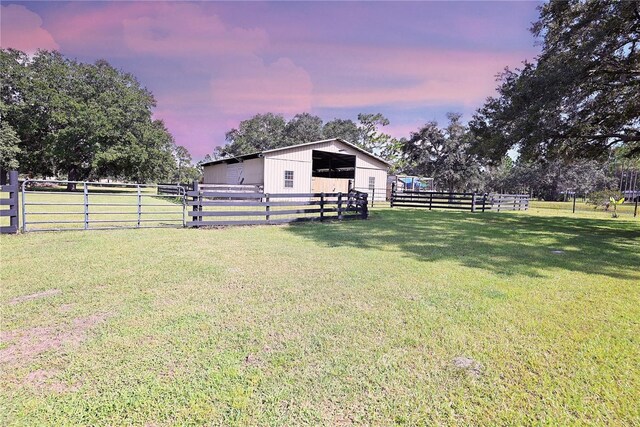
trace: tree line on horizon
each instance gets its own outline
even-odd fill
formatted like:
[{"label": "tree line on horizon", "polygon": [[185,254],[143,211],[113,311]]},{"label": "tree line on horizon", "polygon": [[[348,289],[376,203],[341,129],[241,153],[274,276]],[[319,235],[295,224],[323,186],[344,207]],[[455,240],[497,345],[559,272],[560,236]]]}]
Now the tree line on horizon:
[{"label": "tree line on horizon", "polygon": [[[326,123],[319,117],[305,112],[288,119],[274,113],[257,114],[226,133],[226,144],[215,149],[204,161],[256,152],[322,139],[342,138],[393,162],[394,172],[434,177],[439,188],[450,190],[528,191],[544,197],[556,197],[565,188],[580,189],[585,192],[612,187],[621,166],[638,168],[640,149],[640,2],[550,2],[540,7],[540,17],[530,30],[541,42],[542,50],[535,63],[526,62],[517,70],[505,69],[498,77],[497,95],[488,99],[465,125],[458,113],[449,113],[444,127],[432,120],[404,138],[393,138],[383,131],[390,121],[381,113],[360,113],[356,120],[337,118]],[[59,52],[40,51],[31,58],[16,49],[0,51],[1,86],[0,91],[0,167],[20,167],[23,171],[40,176],[64,176],[73,181],[106,176],[142,182],[165,181],[184,182],[197,177],[200,172],[185,147],[177,146],[161,120],[152,119],[155,97],[130,74],[115,69],[104,60],[89,65],[65,58]],[[514,161],[508,153],[519,153]]]}]

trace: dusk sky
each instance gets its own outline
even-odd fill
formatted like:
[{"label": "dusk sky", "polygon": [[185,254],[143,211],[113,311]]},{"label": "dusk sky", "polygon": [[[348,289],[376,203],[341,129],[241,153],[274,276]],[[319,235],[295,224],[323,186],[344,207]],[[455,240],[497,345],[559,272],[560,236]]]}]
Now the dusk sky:
[{"label": "dusk sky", "polygon": [[287,119],[297,113],[308,112],[318,115],[326,121],[336,118],[353,119],[361,112],[382,112],[392,123],[384,130],[397,138],[407,135],[429,120],[437,120],[443,125],[447,111],[462,112],[466,120],[496,88],[495,75],[506,66],[516,67],[525,59],[533,60],[538,52],[528,28],[537,17],[537,2],[189,2],[20,2],[2,1],[1,45],[33,53],[37,49],[57,49],[68,57],[88,62],[103,58],[118,68],[134,74],[157,98],[155,117],[164,120],[179,145],[185,145],[197,160],[224,143],[224,133],[256,113],[273,112],[283,114]]}]

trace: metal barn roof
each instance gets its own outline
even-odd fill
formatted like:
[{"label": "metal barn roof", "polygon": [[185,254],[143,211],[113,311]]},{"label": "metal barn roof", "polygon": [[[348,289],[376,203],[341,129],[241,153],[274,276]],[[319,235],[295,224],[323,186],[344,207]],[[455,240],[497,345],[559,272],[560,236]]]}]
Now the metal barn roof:
[{"label": "metal barn roof", "polygon": [[202,166],[205,166],[223,163],[237,163],[246,160],[260,157],[264,155],[295,148],[315,145],[332,141],[337,141],[346,145],[391,167],[391,163],[351,143],[339,138],[331,138],[328,139],[293,145],[249,154],[225,158],[202,163]]}]

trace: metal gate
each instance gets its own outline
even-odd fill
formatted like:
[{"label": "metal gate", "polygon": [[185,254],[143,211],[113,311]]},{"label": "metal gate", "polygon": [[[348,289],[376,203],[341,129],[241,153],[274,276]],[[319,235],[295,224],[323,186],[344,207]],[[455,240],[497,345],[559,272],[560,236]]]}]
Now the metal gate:
[{"label": "metal gate", "polygon": [[[186,221],[185,188],[176,185],[170,194],[159,192],[157,185],[75,181],[50,180],[24,180],[21,187],[22,205],[22,232],[43,231],[88,230],[131,228],[185,227]],[[76,188],[72,190],[67,189],[70,185]]]}]

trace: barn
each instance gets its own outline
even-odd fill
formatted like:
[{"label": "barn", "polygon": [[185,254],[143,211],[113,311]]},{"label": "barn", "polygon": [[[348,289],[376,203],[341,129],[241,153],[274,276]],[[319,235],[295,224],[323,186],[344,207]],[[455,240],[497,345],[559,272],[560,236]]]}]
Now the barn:
[{"label": "barn", "polygon": [[369,193],[370,198],[375,195],[375,200],[384,200],[386,196],[387,175],[390,163],[342,139],[328,139],[280,148],[229,158],[211,161],[203,164],[203,184],[250,185],[261,185],[265,193],[318,193],[347,192],[350,188]]}]

